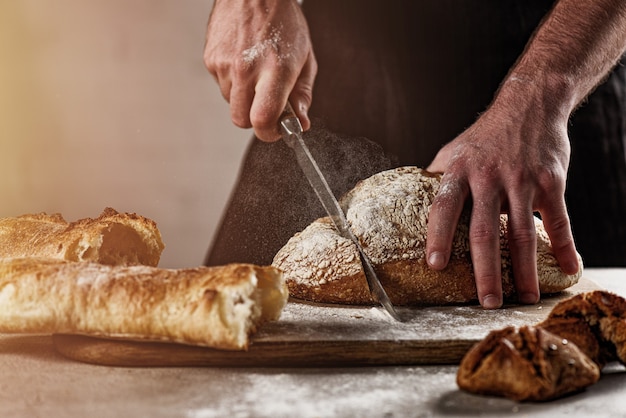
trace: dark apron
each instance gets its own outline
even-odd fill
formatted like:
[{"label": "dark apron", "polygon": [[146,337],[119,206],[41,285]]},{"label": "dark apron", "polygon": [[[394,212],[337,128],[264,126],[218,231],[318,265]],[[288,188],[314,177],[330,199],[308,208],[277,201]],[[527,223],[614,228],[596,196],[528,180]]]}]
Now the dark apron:
[{"label": "dark apron", "polygon": [[[341,196],[359,180],[385,169],[400,165],[427,166],[440,148],[470,126],[491,101],[499,84],[522,51],[531,34],[553,2],[545,0],[484,0],[479,2],[456,0],[403,1],[357,0],[306,0],[304,5],[319,66],[310,114],[314,119],[314,129],[305,136],[337,196]],[[587,265],[626,265],[626,71],[623,66],[618,68],[572,117],[570,128],[572,156],[568,182],[567,197],[577,247]],[[283,141],[269,144],[253,139],[247,151],[238,181],[206,259],[206,264],[215,265],[231,262],[271,263],[273,256],[291,236],[325,213]]]}]

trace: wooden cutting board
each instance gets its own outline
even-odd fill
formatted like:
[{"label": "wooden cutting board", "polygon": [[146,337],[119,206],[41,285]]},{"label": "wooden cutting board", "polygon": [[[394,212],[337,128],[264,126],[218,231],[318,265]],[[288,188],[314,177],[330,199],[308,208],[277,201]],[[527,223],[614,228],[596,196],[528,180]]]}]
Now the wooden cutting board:
[{"label": "wooden cutting board", "polygon": [[108,339],[77,335],[53,335],[54,349],[68,358],[88,363],[113,366],[148,366],[153,367],[176,366],[253,367],[338,367],[380,365],[458,364],[467,350],[491,331],[509,326],[533,325],[543,320],[556,303],[575,294],[600,289],[595,283],[583,278],[577,285],[558,295],[544,298],[538,305],[508,306],[499,310],[484,310],[477,306],[410,308],[398,308],[399,312],[410,319],[402,323],[393,320],[379,307],[356,307],[289,302],[279,321],[266,324],[255,334],[247,351],[229,351],[170,343]]}]

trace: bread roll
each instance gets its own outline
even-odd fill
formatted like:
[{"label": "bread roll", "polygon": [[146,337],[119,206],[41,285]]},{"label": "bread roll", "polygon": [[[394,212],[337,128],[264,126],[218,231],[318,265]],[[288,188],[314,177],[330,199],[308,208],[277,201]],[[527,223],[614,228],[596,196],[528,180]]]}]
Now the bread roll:
[{"label": "bread roll", "polygon": [[616,360],[626,365],[626,300],[620,296],[607,291],[595,291],[574,296],[558,303],[551,311],[548,317],[538,325],[545,329],[562,337],[574,343],[596,363],[601,367]]},{"label": "bread roll", "polygon": [[117,338],[158,340],[228,349],[245,349],[248,344],[248,337],[261,323],[278,318],[287,300],[288,294],[281,272],[271,267],[260,267],[243,264],[175,270],[169,270],[146,266],[110,266],[88,262],[69,262],[46,259],[27,258],[0,260],[0,333],[67,333]]},{"label": "bread roll", "polygon": [[492,332],[483,340],[472,348],[462,360],[457,375],[457,384],[461,389],[478,394],[501,396],[518,401],[546,401],[579,391],[599,380],[600,371],[597,365],[590,359],[574,344],[539,327],[525,326],[518,329],[511,327]]},{"label": "bread roll", "polygon": [[[431,204],[439,189],[440,177],[415,167],[404,167],[379,173],[361,182],[352,190],[340,199],[340,204],[354,233],[360,240],[392,302],[398,305],[434,305],[476,302],[477,298],[469,247],[469,214],[464,212],[455,233],[449,265],[440,272],[430,269],[425,260],[425,247],[428,215]],[[370,304],[376,303],[370,294],[355,244],[337,234],[329,218],[320,218],[290,239],[274,258],[272,265],[284,271],[292,297],[325,303]],[[575,284],[581,276],[582,269],[572,276],[562,272],[553,254],[550,241],[541,221],[535,218],[537,238],[537,260],[540,290],[543,294],[558,292]],[[509,299],[515,296],[514,281],[507,239],[507,216],[500,215],[501,266],[504,296]]]},{"label": "bread roll", "polygon": [[568,298],[555,305],[546,319],[533,327],[523,327],[517,330],[512,327],[492,332],[468,352],[461,362],[457,375],[457,383],[461,389],[474,393],[508,397],[520,401],[543,401],[581,390],[600,379],[600,370],[609,362],[618,361],[626,365],[626,299],[606,291],[593,291]]},{"label": "bread roll", "polygon": [[113,209],[107,207],[97,219],[88,218],[69,223],[59,214],[48,215],[44,213],[4,218],[0,218],[0,258],[38,257],[72,261],[91,261],[109,265],[132,264],[142,264],[157,267],[164,247],[159,230],[153,221],[135,214],[119,213]]}]

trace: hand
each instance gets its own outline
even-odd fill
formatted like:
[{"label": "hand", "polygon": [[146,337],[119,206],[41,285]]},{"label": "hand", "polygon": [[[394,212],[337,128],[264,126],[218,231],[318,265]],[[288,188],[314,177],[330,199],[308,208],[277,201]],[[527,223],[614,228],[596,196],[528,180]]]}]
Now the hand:
[{"label": "hand", "polygon": [[499,216],[502,211],[508,213],[508,238],[511,254],[516,291],[521,303],[536,303],[539,299],[539,293],[536,262],[536,235],[533,218],[533,210],[540,213],[562,270],[569,275],[578,271],[578,262],[564,199],[566,176],[570,150],[566,127],[568,114],[559,113],[547,95],[541,92],[532,99],[524,95],[530,88],[526,85],[524,89],[506,88],[497,96],[493,104],[473,125],[441,150],[428,168],[429,171],[445,173],[439,191],[430,210],[427,237],[427,261],[432,268],[439,270],[445,267],[449,259],[454,232],[466,200],[471,199],[470,248],[479,300],[484,308],[492,309],[502,306],[501,263],[499,236]]},{"label": "hand", "polygon": [[312,90],[317,67],[305,18],[296,0],[216,0],[209,21],[204,56],[205,65],[218,82],[223,97],[230,103],[231,117],[234,124],[243,128],[253,128],[258,138],[265,141],[274,141],[279,138],[278,119],[286,103],[290,101],[305,130],[311,126],[307,114],[312,98]]}]

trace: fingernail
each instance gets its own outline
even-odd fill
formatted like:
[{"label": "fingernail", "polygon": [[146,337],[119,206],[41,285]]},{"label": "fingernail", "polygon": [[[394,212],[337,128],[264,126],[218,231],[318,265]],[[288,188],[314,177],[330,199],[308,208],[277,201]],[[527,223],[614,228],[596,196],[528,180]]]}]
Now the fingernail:
[{"label": "fingernail", "polygon": [[307,115],[308,117],[308,107],[306,103],[304,102],[300,102],[298,105],[299,112],[304,115]]},{"label": "fingernail", "polygon": [[539,297],[540,296],[535,293],[529,292],[525,293],[522,293],[519,297],[519,302],[525,304],[535,304],[539,301]]},{"label": "fingernail", "polygon": [[308,108],[304,102],[296,101],[298,102],[292,102],[292,105],[301,123],[304,130],[308,130],[309,126]]},{"label": "fingernail", "polygon": [[577,273],[579,269],[578,263],[573,261],[566,264],[564,269],[563,270],[564,273],[572,275]]},{"label": "fingernail", "polygon": [[443,269],[445,266],[446,261],[445,260],[444,254],[440,252],[432,252],[428,258],[428,262],[431,267],[435,269]]},{"label": "fingernail", "polygon": [[487,294],[489,295],[484,296],[481,304],[484,309],[496,309],[501,307],[502,303],[501,299],[497,296],[492,294]]}]

